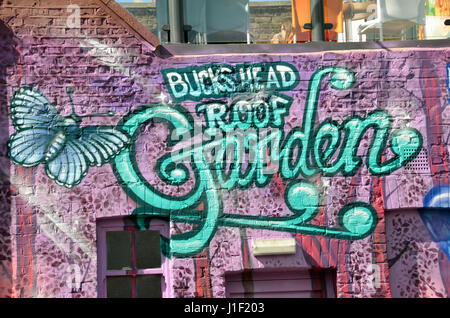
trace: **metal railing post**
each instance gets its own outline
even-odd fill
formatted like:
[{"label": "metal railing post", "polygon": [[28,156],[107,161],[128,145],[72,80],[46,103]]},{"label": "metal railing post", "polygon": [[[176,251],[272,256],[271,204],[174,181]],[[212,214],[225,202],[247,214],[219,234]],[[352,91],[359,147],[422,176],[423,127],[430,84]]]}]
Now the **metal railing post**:
[{"label": "metal railing post", "polygon": [[312,41],[325,41],[325,30],[324,11],[324,7],[323,0],[310,0],[311,16],[311,26],[312,24],[311,37]]},{"label": "metal railing post", "polygon": [[170,32],[170,43],[184,43],[184,30],[183,7],[183,0],[169,0],[168,3],[169,18]]}]

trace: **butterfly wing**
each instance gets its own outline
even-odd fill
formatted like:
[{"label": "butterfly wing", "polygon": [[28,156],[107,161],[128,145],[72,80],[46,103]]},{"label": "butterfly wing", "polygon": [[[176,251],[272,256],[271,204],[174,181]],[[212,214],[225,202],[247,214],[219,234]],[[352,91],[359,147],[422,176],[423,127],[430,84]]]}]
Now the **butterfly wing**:
[{"label": "butterfly wing", "polygon": [[64,118],[40,91],[35,88],[25,87],[21,87],[13,96],[10,103],[10,114],[14,127],[18,130],[34,128],[38,127],[41,128],[51,128],[63,124]]},{"label": "butterfly wing", "polygon": [[56,158],[46,164],[45,169],[49,178],[54,180],[59,185],[71,188],[79,184],[84,176],[87,174],[88,168],[88,164],[83,154],[79,152],[75,146],[73,141],[68,141],[65,146]]},{"label": "butterfly wing", "polygon": [[[11,136],[8,145],[8,150],[10,157],[14,163],[27,167],[32,167],[45,161],[45,169],[48,176],[58,184],[70,188],[80,183],[87,173],[89,166],[100,166],[108,162],[124,149],[128,144],[129,136],[111,126],[92,126],[82,128],[80,137],[67,136],[57,145],[55,136],[65,124],[65,119],[38,89],[27,87],[22,87],[14,95],[10,104],[10,115],[14,126],[17,132]],[[50,149],[49,144],[59,148],[53,157],[49,157],[47,153]]]},{"label": "butterfly wing", "polygon": [[124,133],[112,126],[89,126],[83,128],[80,138],[76,140],[76,145],[81,148],[86,155],[90,166],[100,166],[112,159],[127,147],[130,139],[127,134]]},{"label": "butterfly wing", "polygon": [[100,166],[108,162],[123,150],[128,145],[129,137],[124,133],[111,126],[90,126],[82,128],[81,137],[68,140],[65,147],[57,157],[46,164],[46,171],[48,176],[58,184],[70,188],[79,184],[87,173],[89,166]]},{"label": "butterfly wing", "polygon": [[42,128],[28,128],[26,129],[20,130],[11,136],[8,142],[8,155],[14,163],[26,167],[33,167],[44,161],[47,148],[55,133],[54,130]]},{"label": "butterfly wing", "polygon": [[37,165],[45,160],[45,152],[52,141],[53,136],[57,133],[57,126],[62,124],[64,119],[42,93],[38,89],[27,87],[21,87],[14,95],[11,101],[10,115],[14,126],[17,132],[10,136],[8,143],[8,152],[9,156],[14,163],[27,167],[32,167]]}]

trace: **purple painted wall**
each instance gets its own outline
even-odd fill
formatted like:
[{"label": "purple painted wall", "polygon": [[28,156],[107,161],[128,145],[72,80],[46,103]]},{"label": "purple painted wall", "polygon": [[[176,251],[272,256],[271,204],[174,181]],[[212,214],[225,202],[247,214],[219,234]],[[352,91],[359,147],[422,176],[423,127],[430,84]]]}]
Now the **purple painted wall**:
[{"label": "purple painted wall", "polygon": [[[293,100],[281,129],[286,135],[296,127],[303,127],[315,74],[326,67],[338,67],[354,72],[355,86],[339,91],[329,86],[327,77],[320,83],[314,129],[328,118],[339,124],[350,118],[367,118],[372,111],[381,110],[390,116],[390,137],[395,129],[407,128],[418,132],[423,139],[423,148],[408,162],[379,177],[370,172],[365,162],[349,176],[316,174],[308,180],[321,195],[316,217],[304,224],[312,233],[302,230],[287,230],[261,225],[264,218],[285,219],[296,209],[286,203],[286,189],[291,187],[293,180],[274,174],[266,186],[228,189],[216,183],[205,191],[205,197],[217,192],[221,206],[220,213],[202,247],[189,254],[163,257],[162,271],[165,278],[165,297],[226,297],[226,276],[241,272],[247,292],[253,290],[251,270],[306,270],[335,269],[337,297],[448,297],[448,225],[448,217],[449,93],[447,68],[450,62],[450,48],[415,48],[358,50],[306,53],[298,45],[298,52],[284,53],[275,46],[266,46],[263,51],[242,54],[226,53],[220,45],[214,53],[187,53],[162,56],[128,29],[98,1],[79,1],[81,23],[79,28],[68,27],[67,22],[71,15],[66,9],[69,1],[25,1],[0,3],[0,47],[3,53],[0,71],[0,127],[10,127],[0,135],[1,193],[0,252],[0,295],[6,297],[98,297],[98,273],[105,259],[99,255],[98,224],[113,219],[123,228],[130,226],[130,217],[143,203],[119,175],[120,165],[110,156],[100,167],[90,166],[85,177],[78,177],[80,183],[70,188],[58,184],[50,178],[49,165],[56,157],[30,167],[17,163],[20,154],[12,153],[7,157],[8,139],[13,152],[19,145],[14,139],[24,126],[5,115],[11,112],[14,93],[24,86],[37,88],[62,116],[70,116],[72,108],[66,89],[72,86],[74,110],[79,115],[114,111],[113,117],[84,117],[81,126],[115,126],[143,104],[155,104],[172,109],[175,103],[161,71],[213,64],[236,65],[283,62],[291,67],[300,77],[294,88],[277,92]],[[129,142],[133,146],[137,168],[150,187],[172,198],[190,194],[199,181],[192,177],[182,185],[170,185],[159,173],[158,158],[174,150],[168,146],[169,127],[163,122],[150,121],[142,125],[136,139]],[[352,239],[329,235],[335,229],[342,229],[339,210],[358,202],[366,203],[377,219],[365,237]],[[295,238],[297,253],[288,255],[256,256],[252,254],[252,240]],[[168,240],[184,232],[187,238],[175,242],[191,242],[189,236],[201,227],[181,218],[163,221],[169,231]],[[200,125],[208,125],[204,115],[196,113],[196,105],[210,99],[184,100],[178,103]],[[211,215],[212,202],[210,196],[191,208],[191,215]],[[371,130],[362,139],[354,154],[365,158],[374,136]],[[379,160],[383,163],[396,156],[390,149],[392,138]],[[214,98],[228,104],[243,94],[230,94]],[[68,282],[82,276],[83,284],[75,292]],[[429,211],[420,208],[438,209],[439,214],[429,216]],[[240,219],[241,225],[226,223]],[[60,166],[70,166],[69,159]],[[224,214],[235,218],[220,218]],[[405,251],[405,242],[411,242]]]}]

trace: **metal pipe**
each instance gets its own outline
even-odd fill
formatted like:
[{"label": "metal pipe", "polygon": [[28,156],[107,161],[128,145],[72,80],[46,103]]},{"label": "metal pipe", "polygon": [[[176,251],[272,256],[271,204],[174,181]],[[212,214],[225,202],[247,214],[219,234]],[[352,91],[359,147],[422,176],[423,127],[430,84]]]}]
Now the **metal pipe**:
[{"label": "metal pipe", "polygon": [[312,41],[325,41],[325,32],[324,13],[324,9],[323,0],[310,0],[311,16],[311,20],[312,28],[311,33],[312,37]]},{"label": "metal pipe", "polygon": [[170,43],[184,43],[184,30],[183,7],[183,0],[168,0],[169,21],[170,29]]}]

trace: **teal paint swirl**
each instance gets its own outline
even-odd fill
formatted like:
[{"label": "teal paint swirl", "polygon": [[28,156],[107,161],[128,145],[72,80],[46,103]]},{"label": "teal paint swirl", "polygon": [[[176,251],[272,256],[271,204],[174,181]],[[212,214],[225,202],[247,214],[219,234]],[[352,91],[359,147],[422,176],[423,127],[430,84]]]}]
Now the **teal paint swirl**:
[{"label": "teal paint swirl", "polygon": [[[247,130],[243,141],[232,135],[185,147],[180,151],[163,155],[158,160],[156,167],[159,177],[169,185],[182,185],[193,176],[196,184],[189,193],[179,197],[166,195],[153,188],[140,172],[136,160],[134,146],[140,126],[151,120],[159,120],[168,124],[172,131],[171,136],[193,136],[193,120],[184,108],[156,105],[145,105],[128,115],[117,126],[133,138],[133,146],[125,150],[116,157],[113,166],[117,179],[129,196],[141,206],[135,212],[140,218],[151,217],[169,218],[173,222],[191,223],[198,225],[190,232],[171,236],[170,241],[170,254],[179,257],[187,257],[197,254],[209,244],[219,226],[241,227],[272,230],[323,236],[349,240],[361,239],[372,233],[378,222],[377,212],[369,203],[353,202],[341,208],[338,215],[339,228],[332,228],[307,224],[316,216],[324,201],[314,184],[309,181],[314,175],[333,176],[339,173],[346,177],[354,175],[364,162],[357,152],[362,139],[368,131],[372,130],[372,142],[368,149],[365,164],[372,175],[381,176],[395,171],[415,158],[422,147],[422,137],[417,130],[410,128],[396,129],[389,138],[391,119],[386,111],[379,109],[372,112],[364,118],[353,115],[340,124],[329,118],[315,127],[315,123],[321,84],[328,75],[330,87],[336,90],[350,89],[356,81],[355,73],[340,67],[326,67],[317,71],[311,78],[301,127],[296,127],[285,136],[282,130],[272,130],[262,137],[253,131]],[[280,162],[279,173],[288,183],[284,193],[284,199],[292,215],[281,217],[253,216],[223,213],[222,202],[218,190],[246,189],[253,185],[265,187],[277,171],[267,172],[271,161]],[[197,107],[197,114],[203,113],[207,117],[205,131],[219,128],[215,124],[226,130],[236,122],[226,124],[225,115],[236,116],[236,112],[245,109],[243,100],[238,110],[229,108],[221,102],[210,101]],[[267,104],[265,113],[279,111],[278,122],[271,128],[284,127],[284,112],[289,109],[292,100],[279,96]],[[246,116],[238,127],[248,129],[256,126],[256,132],[271,125],[270,121],[258,117],[254,124]],[[383,156],[388,141],[393,156],[386,161]],[[209,163],[206,156],[215,150],[215,161]],[[252,153],[251,160],[246,163],[241,153]],[[233,159],[227,170],[227,154],[231,154]],[[193,171],[191,176],[185,163],[190,163]],[[197,210],[200,203],[204,203],[204,211]],[[172,146],[180,139],[169,140]],[[218,112],[207,110],[213,106]]]}]

